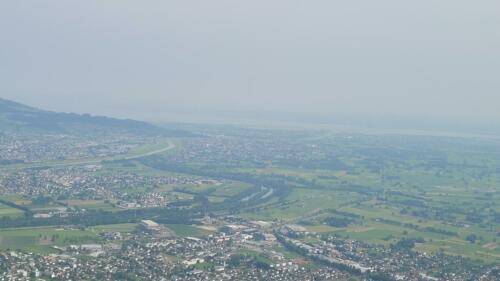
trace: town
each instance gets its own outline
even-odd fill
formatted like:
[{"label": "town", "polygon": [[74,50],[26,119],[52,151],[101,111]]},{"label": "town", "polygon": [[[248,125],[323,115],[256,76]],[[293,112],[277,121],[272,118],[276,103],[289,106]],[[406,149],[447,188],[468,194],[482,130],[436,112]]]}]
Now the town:
[{"label": "town", "polygon": [[[466,140],[442,139],[442,145],[431,138],[386,137],[314,131],[259,130],[230,127],[190,126],[194,136],[170,138],[141,138],[116,141],[117,150],[108,150],[104,153],[75,156],[73,152],[36,160],[15,156],[13,147],[0,167],[0,280],[340,280],[344,281],[411,280],[499,280],[498,245],[500,213],[495,204],[499,198],[496,192],[497,172],[493,166],[464,165],[471,154],[482,155],[485,149],[472,146],[465,156],[457,152]],[[428,150],[410,150],[416,145],[433,148]],[[59,151],[58,143],[52,148],[46,148]],[[473,212],[464,207],[473,205]],[[374,142],[382,148],[372,148]]]},{"label": "town", "polygon": [[[441,254],[420,254],[414,253],[404,246],[387,248],[332,236],[307,232],[301,227],[290,225],[280,226],[270,222],[258,221],[247,221],[233,217],[223,217],[219,218],[205,217],[192,227],[205,231],[202,236],[179,236],[172,230],[151,220],[144,220],[128,233],[117,231],[99,233],[103,238],[102,243],[90,244],[70,245],[64,248],[54,246],[60,253],[45,256],[37,254],[12,250],[1,253],[0,258],[2,271],[0,280],[21,280],[29,278],[39,280],[83,280],[96,277],[100,280],[255,280],[479,280],[488,281],[497,280],[500,265],[494,268],[467,268],[461,259],[448,257]],[[312,265],[318,262],[322,267]]]}]

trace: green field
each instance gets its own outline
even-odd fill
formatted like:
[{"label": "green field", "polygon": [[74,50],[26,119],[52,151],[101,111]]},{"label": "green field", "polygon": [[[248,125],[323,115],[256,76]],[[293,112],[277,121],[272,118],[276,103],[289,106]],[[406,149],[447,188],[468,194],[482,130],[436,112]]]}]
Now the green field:
[{"label": "green field", "polygon": [[[391,245],[406,237],[423,238],[426,242],[417,245],[416,250],[429,252],[442,251],[446,253],[489,262],[500,262],[500,227],[498,223],[500,208],[500,178],[498,172],[500,156],[497,150],[485,153],[486,148],[477,145],[471,140],[452,139],[440,140],[430,138],[419,141],[404,137],[383,137],[367,136],[348,143],[328,144],[344,162],[354,166],[352,170],[311,169],[277,166],[256,169],[240,168],[234,170],[257,175],[284,177],[303,186],[292,188],[291,192],[281,201],[270,202],[258,209],[242,213],[244,218],[300,224],[313,232],[334,234],[375,244]],[[347,226],[330,226],[322,221],[330,217],[352,220]],[[323,212],[326,209],[333,209],[341,213]],[[470,236],[475,236],[474,242],[467,241]],[[356,187],[349,193],[350,186]]]},{"label": "green field", "polygon": [[19,249],[27,251],[44,253],[51,252],[56,252],[58,251],[51,246],[67,246],[71,244],[76,244],[100,242],[101,240],[97,233],[89,230],[70,230],[54,228],[21,228],[17,229],[8,229],[0,230],[0,249]]},{"label": "green field", "polygon": [[89,228],[84,230],[76,229],[68,229],[52,227],[23,228],[9,229],[4,229],[0,230],[0,249],[5,250],[9,249],[13,250],[18,249],[31,252],[42,253],[55,253],[60,252],[53,246],[60,247],[90,243],[101,243],[103,240],[99,233],[103,232],[114,231],[125,233],[129,233],[135,230],[137,224],[118,224],[114,225],[106,225]]},{"label": "green field", "polygon": [[168,224],[167,227],[171,230],[177,235],[182,237],[186,237],[190,236],[195,237],[201,237],[212,233],[214,232],[194,226],[181,224]]},{"label": "green field", "polygon": [[68,200],[64,200],[58,201],[69,207],[74,207],[82,209],[91,210],[115,211],[119,210],[119,208],[114,206],[110,203],[105,201],[106,200],[87,200],[72,199]]},{"label": "green field", "polygon": [[24,212],[18,209],[10,207],[6,205],[0,203],[0,217],[9,217],[13,218],[21,216],[25,213]]},{"label": "green field", "polygon": [[[203,207],[205,211],[226,215],[234,215],[251,220],[273,221],[275,225],[298,224],[313,232],[329,234],[386,246],[393,245],[406,238],[424,239],[413,250],[425,252],[443,252],[488,262],[500,262],[500,166],[500,142],[496,140],[418,136],[382,135],[339,135],[321,132],[309,133],[303,138],[289,137],[293,133],[249,134],[239,131],[233,136],[219,139],[201,138],[183,143],[179,140],[163,140],[139,147],[119,159],[127,161],[107,162],[97,174],[132,173],[145,176],[175,176],[188,177],[194,181],[189,184],[172,184],[154,185],[136,183],[122,187],[119,192],[134,196],[144,192],[158,192],[166,195],[170,203],[179,203],[180,208],[193,209]],[[30,198],[8,196],[7,200],[39,212],[67,206],[88,210],[121,211],[112,204],[118,200],[84,200],[72,198],[35,206]],[[179,236],[202,236],[211,232],[192,225],[173,224],[167,226]],[[22,214],[19,210],[0,205],[0,215],[15,217]],[[259,188],[273,191],[267,199],[261,194],[252,201],[244,201],[251,195],[259,194]],[[3,244],[17,245],[14,235],[5,235]],[[199,179],[217,179],[217,183],[199,184]],[[150,153],[158,153],[152,157],[136,158]],[[164,151],[174,143],[175,149]],[[206,142],[213,142],[209,149]],[[82,235],[83,240],[91,238]]]}]

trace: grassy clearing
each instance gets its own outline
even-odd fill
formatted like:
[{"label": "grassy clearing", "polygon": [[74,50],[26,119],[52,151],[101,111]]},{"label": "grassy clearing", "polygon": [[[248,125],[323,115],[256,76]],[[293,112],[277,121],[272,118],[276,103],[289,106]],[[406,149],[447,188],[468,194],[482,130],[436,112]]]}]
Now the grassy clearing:
[{"label": "grassy clearing", "polygon": [[111,211],[115,211],[119,209],[111,204],[112,203],[107,202],[104,200],[85,200],[72,199],[68,200],[59,201],[69,207],[75,207],[88,210],[98,210]]},{"label": "grassy clearing", "polygon": [[191,236],[196,237],[200,237],[208,235],[212,233],[211,231],[194,226],[181,224],[168,224],[167,227],[173,231],[176,235],[183,237]]},{"label": "grassy clearing", "polygon": [[0,205],[0,217],[9,217],[14,218],[18,217],[23,216],[24,212],[18,209],[14,208],[1,204]]},{"label": "grassy clearing", "polygon": [[16,229],[8,229],[0,230],[0,249],[18,249],[33,252],[43,253],[58,252],[54,249],[50,246],[66,246],[71,244],[92,243],[101,241],[101,238],[95,233],[89,230],[64,229],[50,228],[20,228]]},{"label": "grassy clearing", "polygon": [[104,242],[102,237],[98,234],[102,232],[113,232],[130,233],[135,230],[137,224],[118,224],[97,226],[83,230],[77,229],[65,229],[53,227],[22,228],[8,229],[4,229],[0,230],[0,250],[13,249],[18,249],[30,252],[41,253],[56,253],[59,251],[52,246],[64,247],[71,245],[76,245],[88,243],[99,243]]},{"label": "grassy clearing", "polygon": [[10,194],[6,195],[0,196],[1,199],[12,202],[18,205],[29,205],[31,204],[31,200],[26,199],[19,195],[15,194]]},{"label": "grassy clearing", "polygon": [[434,240],[431,242],[416,245],[416,250],[423,252],[433,252],[442,251],[447,254],[464,256],[472,259],[476,259],[484,261],[488,263],[496,263],[500,262],[500,251],[490,250],[486,249],[481,245],[477,244],[473,244],[460,240],[451,239],[447,240]]},{"label": "grassy clearing", "polygon": [[104,225],[92,227],[92,231],[99,233],[100,232],[115,232],[130,233],[136,230],[137,224],[133,223],[126,223],[124,224],[120,224]]},{"label": "grassy clearing", "polygon": [[307,215],[322,209],[337,208],[348,202],[356,200],[358,195],[354,193],[333,191],[331,190],[313,190],[302,188],[294,188],[291,193],[291,194],[286,197],[286,202],[272,207],[273,208],[262,209],[253,213],[245,213],[244,216],[252,219],[269,220],[279,219],[278,220],[292,221],[300,219]]}]

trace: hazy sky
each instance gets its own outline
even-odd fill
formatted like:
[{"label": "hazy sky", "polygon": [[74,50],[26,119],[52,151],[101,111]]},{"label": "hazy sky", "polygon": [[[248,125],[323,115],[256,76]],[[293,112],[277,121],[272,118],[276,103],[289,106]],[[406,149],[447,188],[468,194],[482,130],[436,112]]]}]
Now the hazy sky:
[{"label": "hazy sky", "polygon": [[432,120],[471,120],[499,124],[500,117],[500,0],[341,1],[329,0],[322,1],[268,0],[153,1],[97,0],[73,1],[13,0],[0,3],[0,96],[47,109],[133,117],[154,120],[195,112],[202,115],[217,112],[273,112],[387,118],[397,117]]}]

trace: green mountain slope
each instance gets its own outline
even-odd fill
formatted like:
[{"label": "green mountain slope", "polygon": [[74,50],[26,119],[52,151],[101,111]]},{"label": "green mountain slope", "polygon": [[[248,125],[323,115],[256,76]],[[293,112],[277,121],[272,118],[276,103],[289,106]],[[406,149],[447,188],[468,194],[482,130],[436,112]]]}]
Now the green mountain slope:
[{"label": "green mountain slope", "polygon": [[93,116],[86,114],[81,115],[72,113],[58,113],[39,109],[8,100],[0,99],[0,129],[3,133],[14,132],[20,133],[73,134],[110,133],[125,133],[145,135],[184,136],[189,136],[190,133],[179,130],[172,130],[161,128],[145,122],[127,119],[118,119],[100,116]]}]

